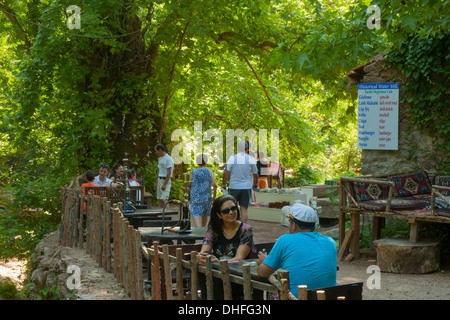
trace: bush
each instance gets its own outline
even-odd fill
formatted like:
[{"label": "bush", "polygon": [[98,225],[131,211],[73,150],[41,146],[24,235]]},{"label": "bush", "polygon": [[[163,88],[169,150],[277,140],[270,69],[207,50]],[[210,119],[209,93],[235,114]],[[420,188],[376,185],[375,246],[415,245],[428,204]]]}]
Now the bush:
[{"label": "bush", "polygon": [[285,187],[290,188],[298,187],[306,185],[314,184],[318,184],[323,180],[322,173],[317,169],[309,167],[308,165],[302,164],[301,166],[294,170],[294,177],[290,178],[285,178]]},{"label": "bush", "polygon": [[1,280],[0,278],[0,297],[4,299],[14,299],[18,293],[18,291],[14,283],[8,278],[4,279],[6,280]]}]

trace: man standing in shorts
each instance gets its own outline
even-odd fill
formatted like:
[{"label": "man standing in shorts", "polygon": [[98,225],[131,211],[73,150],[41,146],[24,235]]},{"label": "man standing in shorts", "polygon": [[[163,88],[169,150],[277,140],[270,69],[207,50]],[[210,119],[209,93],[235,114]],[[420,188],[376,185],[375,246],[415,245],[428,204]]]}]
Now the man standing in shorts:
[{"label": "man standing in shorts", "polygon": [[166,147],[162,144],[157,144],[155,147],[155,154],[159,157],[158,164],[159,171],[158,172],[158,176],[155,183],[154,188],[157,192],[157,198],[160,202],[160,207],[163,208],[168,200],[169,198],[171,186],[171,181],[170,179],[172,175],[174,164],[172,157],[167,153]]},{"label": "man standing in shorts", "polygon": [[256,188],[258,179],[256,162],[255,159],[247,154],[249,150],[249,145],[247,141],[239,141],[237,144],[237,149],[238,153],[230,157],[227,162],[226,168],[223,175],[222,188],[226,188],[227,181],[230,181],[229,188],[229,194],[233,196],[237,201],[240,207],[241,219],[242,222],[247,222],[248,218],[248,208],[250,201],[252,187]]}]

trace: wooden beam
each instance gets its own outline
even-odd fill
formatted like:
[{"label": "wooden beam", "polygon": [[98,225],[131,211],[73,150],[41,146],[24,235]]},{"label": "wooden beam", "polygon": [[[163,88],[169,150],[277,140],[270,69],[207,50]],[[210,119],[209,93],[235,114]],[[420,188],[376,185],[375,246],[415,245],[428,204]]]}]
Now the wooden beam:
[{"label": "wooden beam", "polygon": [[345,236],[345,237],[343,241],[341,246],[340,244],[339,251],[337,257],[337,262],[340,263],[344,255],[347,250],[353,235],[353,231],[352,229],[348,229]]},{"label": "wooden beam", "polygon": [[353,230],[353,234],[351,242],[351,251],[355,259],[359,259],[360,254],[359,249],[360,225],[360,214],[355,213],[351,213],[351,229]]}]

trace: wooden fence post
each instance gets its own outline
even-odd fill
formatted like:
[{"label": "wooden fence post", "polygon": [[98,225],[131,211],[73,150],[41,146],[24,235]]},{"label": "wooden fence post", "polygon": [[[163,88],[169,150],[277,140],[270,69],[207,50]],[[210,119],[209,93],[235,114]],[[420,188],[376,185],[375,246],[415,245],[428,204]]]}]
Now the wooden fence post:
[{"label": "wooden fence post", "polygon": [[289,283],[288,279],[284,278],[282,278],[281,281],[281,287],[280,296],[280,300],[289,300]]},{"label": "wooden fence post", "polygon": [[252,300],[251,282],[250,263],[249,265],[248,263],[243,265],[243,286],[244,296],[244,300]]},{"label": "wooden fence post", "polygon": [[298,288],[298,298],[301,300],[307,300],[307,286],[305,285],[299,285]]},{"label": "wooden fence post", "polygon": [[[128,253],[127,253],[129,264],[129,274],[130,278],[129,287],[130,292],[129,290],[130,295],[133,300],[136,300],[136,289],[137,291],[136,282],[136,274],[137,272],[136,267],[136,263],[134,247],[135,244],[134,237],[133,227],[132,226],[128,224],[127,227],[126,237],[128,245]],[[142,270],[139,271],[142,272]]]},{"label": "wooden fence post", "polygon": [[136,299],[139,300],[144,300],[144,287],[142,270],[143,270],[142,262],[141,243],[141,235],[139,231],[134,229],[133,232],[134,236],[136,267],[137,271],[136,276],[136,287],[137,285],[136,294]]},{"label": "wooden fence post", "polygon": [[114,253],[114,274],[119,283],[123,283],[122,276],[122,270],[121,272],[122,266],[121,256],[120,239],[120,212],[117,207],[114,207],[113,212],[113,239],[114,249],[113,247]]},{"label": "wooden fence post", "polygon": [[232,300],[232,292],[230,274],[229,270],[228,261],[226,260],[220,260],[220,269],[222,276],[224,295],[224,300]]},{"label": "wooden fence post", "polygon": [[207,256],[206,257],[206,268],[205,273],[206,279],[207,299],[208,300],[214,300],[213,285],[213,280],[212,265],[211,256],[209,255]]},{"label": "wooden fence post", "polygon": [[106,231],[105,235],[106,239],[106,245],[105,249],[106,255],[106,265],[105,270],[108,272],[112,272],[111,258],[111,254],[112,226],[112,215],[111,202],[106,200],[106,197],[104,201],[106,204],[106,208],[105,212],[106,218]]},{"label": "wooden fence post", "polygon": [[86,243],[85,250],[87,254],[91,254],[91,242],[92,232],[91,228],[92,226],[91,222],[92,210],[92,193],[89,193],[87,197],[86,216],[86,231],[85,229],[86,235]]},{"label": "wooden fence post", "polygon": [[196,257],[196,251],[191,251],[191,286],[192,300],[198,300],[198,273],[198,263]]},{"label": "wooden fence post", "polygon": [[84,214],[84,194],[82,190],[80,190],[79,209],[78,229],[78,248],[83,249],[84,235],[84,228],[83,224]]},{"label": "wooden fence post", "polygon": [[122,275],[123,285],[124,289],[128,292],[129,284],[129,273],[128,264],[129,264],[127,252],[126,229],[126,219],[121,216],[120,219],[120,241],[121,251],[122,271]]},{"label": "wooden fence post", "polygon": [[172,287],[172,282],[170,266],[169,254],[168,249],[168,245],[163,243],[162,247],[163,257],[163,261],[164,273],[165,279],[164,279],[166,291],[166,299],[169,300],[173,300]]},{"label": "wooden fence post", "polygon": [[177,282],[176,280],[177,286],[178,300],[183,300],[184,298],[183,280],[182,275],[182,248],[176,248],[176,276]]},{"label": "wooden fence post", "polygon": [[152,278],[152,289],[155,288],[155,294],[156,295],[152,296],[152,300],[161,300],[161,287],[160,274],[159,257],[158,242],[154,241],[153,243],[154,259],[153,268],[152,268],[154,275],[154,282]]},{"label": "wooden fence post", "polygon": [[326,295],[324,290],[319,290],[317,291],[316,292],[317,296],[317,300],[326,300]]}]

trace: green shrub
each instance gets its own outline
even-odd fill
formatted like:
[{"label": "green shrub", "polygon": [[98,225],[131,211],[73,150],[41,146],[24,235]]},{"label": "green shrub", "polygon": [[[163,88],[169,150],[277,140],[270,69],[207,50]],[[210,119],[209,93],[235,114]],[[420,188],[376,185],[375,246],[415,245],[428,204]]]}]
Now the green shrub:
[{"label": "green shrub", "polygon": [[294,171],[293,177],[285,177],[285,187],[290,188],[303,186],[305,185],[316,184],[320,183],[323,179],[322,174],[318,169],[309,167],[308,165],[302,164],[296,169]]},{"label": "green shrub", "polygon": [[18,291],[13,281],[8,278],[4,279],[6,280],[1,280],[0,278],[0,301],[3,297],[3,299],[14,299],[18,293]]}]

